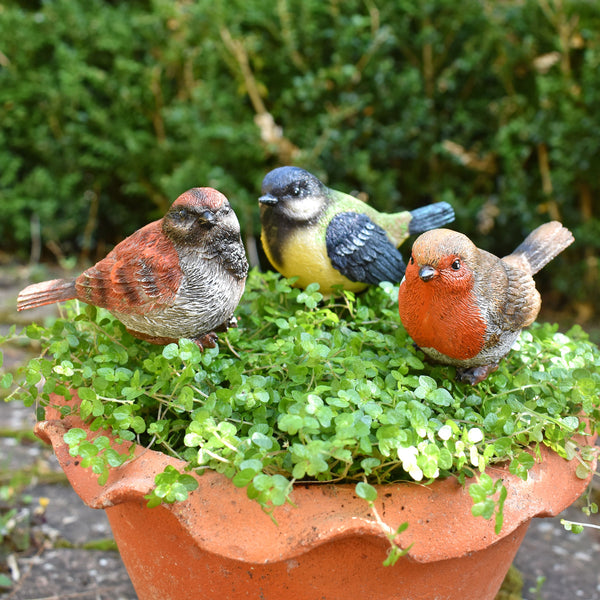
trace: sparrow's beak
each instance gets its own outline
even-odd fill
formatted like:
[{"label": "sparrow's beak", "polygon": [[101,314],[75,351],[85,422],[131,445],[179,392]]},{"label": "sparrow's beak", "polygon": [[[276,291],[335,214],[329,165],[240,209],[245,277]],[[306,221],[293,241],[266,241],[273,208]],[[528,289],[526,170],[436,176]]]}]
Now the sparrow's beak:
[{"label": "sparrow's beak", "polygon": [[427,264],[419,269],[419,276],[421,280],[425,282],[429,281],[434,278],[438,274],[437,270]]},{"label": "sparrow's beak", "polygon": [[259,197],[259,203],[267,205],[272,206],[276,205],[278,203],[278,199],[274,196],[270,194],[266,194]]},{"label": "sparrow's beak", "polygon": [[198,215],[199,219],[206,222],[211,222],[215,221],[216,217],[214,213],[208,210],[204,211]]}]

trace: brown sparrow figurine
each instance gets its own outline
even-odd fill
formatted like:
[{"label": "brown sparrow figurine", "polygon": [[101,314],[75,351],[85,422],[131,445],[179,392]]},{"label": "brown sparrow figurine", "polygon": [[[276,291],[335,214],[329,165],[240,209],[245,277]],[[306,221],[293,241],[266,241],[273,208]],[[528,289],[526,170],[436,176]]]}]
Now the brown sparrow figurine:
[{"label": "brown sparrow figurine", "polygon": [[233,313],[242,295],[248,270],[248,265],[240,235],[239,222],[226,197],[213,188],[192,188],[177,198],[164,217],[143,227],[117,245],[106,257],[74,279],[59,279],[31,285],[19,292],[17,310],[24,310],[52,303],[76,298],[86,303],[105,308],[124,324],[132,335],[155,344],[164,345],[184,337],[193,339],[201,349],[215,346],[217,332],[235,324]]}]

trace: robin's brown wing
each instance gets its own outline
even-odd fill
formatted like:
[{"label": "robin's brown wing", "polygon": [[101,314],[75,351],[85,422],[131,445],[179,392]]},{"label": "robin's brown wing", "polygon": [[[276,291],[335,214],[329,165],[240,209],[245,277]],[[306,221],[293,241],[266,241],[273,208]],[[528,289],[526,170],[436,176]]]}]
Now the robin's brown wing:
[{"label": "robin's brown wing", "polygon": [[504,308],[504,314],[507,320],[512,323],[515,329],[526,327],[535,321],[541,306],[541,297],[536,288],[529,266],[524,257],[517,255],[509,255],[501,260],[505,268],[508,278],[508,283]]}]

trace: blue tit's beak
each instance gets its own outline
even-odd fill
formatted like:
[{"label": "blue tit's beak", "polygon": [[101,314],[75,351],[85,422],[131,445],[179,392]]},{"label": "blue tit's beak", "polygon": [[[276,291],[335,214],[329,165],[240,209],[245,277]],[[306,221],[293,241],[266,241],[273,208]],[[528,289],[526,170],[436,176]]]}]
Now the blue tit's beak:
[{"label": "blue tit's beak", "polygon": [[259,197],[258,201],[260,202],[258,203],[264,204],[269,206],[273,206],[277,204],[278,203],[278,199],[274,196],[270,194],[267,193]]}]

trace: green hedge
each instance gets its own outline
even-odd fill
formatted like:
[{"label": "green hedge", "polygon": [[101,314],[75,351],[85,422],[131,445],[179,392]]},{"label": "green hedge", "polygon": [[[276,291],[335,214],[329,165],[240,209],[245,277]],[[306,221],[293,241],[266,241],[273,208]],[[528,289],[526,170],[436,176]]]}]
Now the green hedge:
[{"label": "green hedge", "polygon": [[452,201],[459,215],[455,226],[495,253],[508,253],[536,224],[557,217],[572,229],[578,242],[541,276],[542,287],[551,285],[563,296],[581,302],[598,296],[600,228],[596,205],[600,189],[600,4],[593,0],[428,0],[344,0],[243,0],[115,2],[66,0],[9,2],[0,7],[0,134],[0,250],[28,255],[32,214],[41,220],[43,242],[56,241],[65,254],[96,253],[160,214],[179,193],[195,185],[212,185],[231,197],[248,240],[259,231],[257,197],[263,175],[273,167],[291,163],[310,169],[338,189],[364,192],[378,208],[413,207],[434,199]]}]

